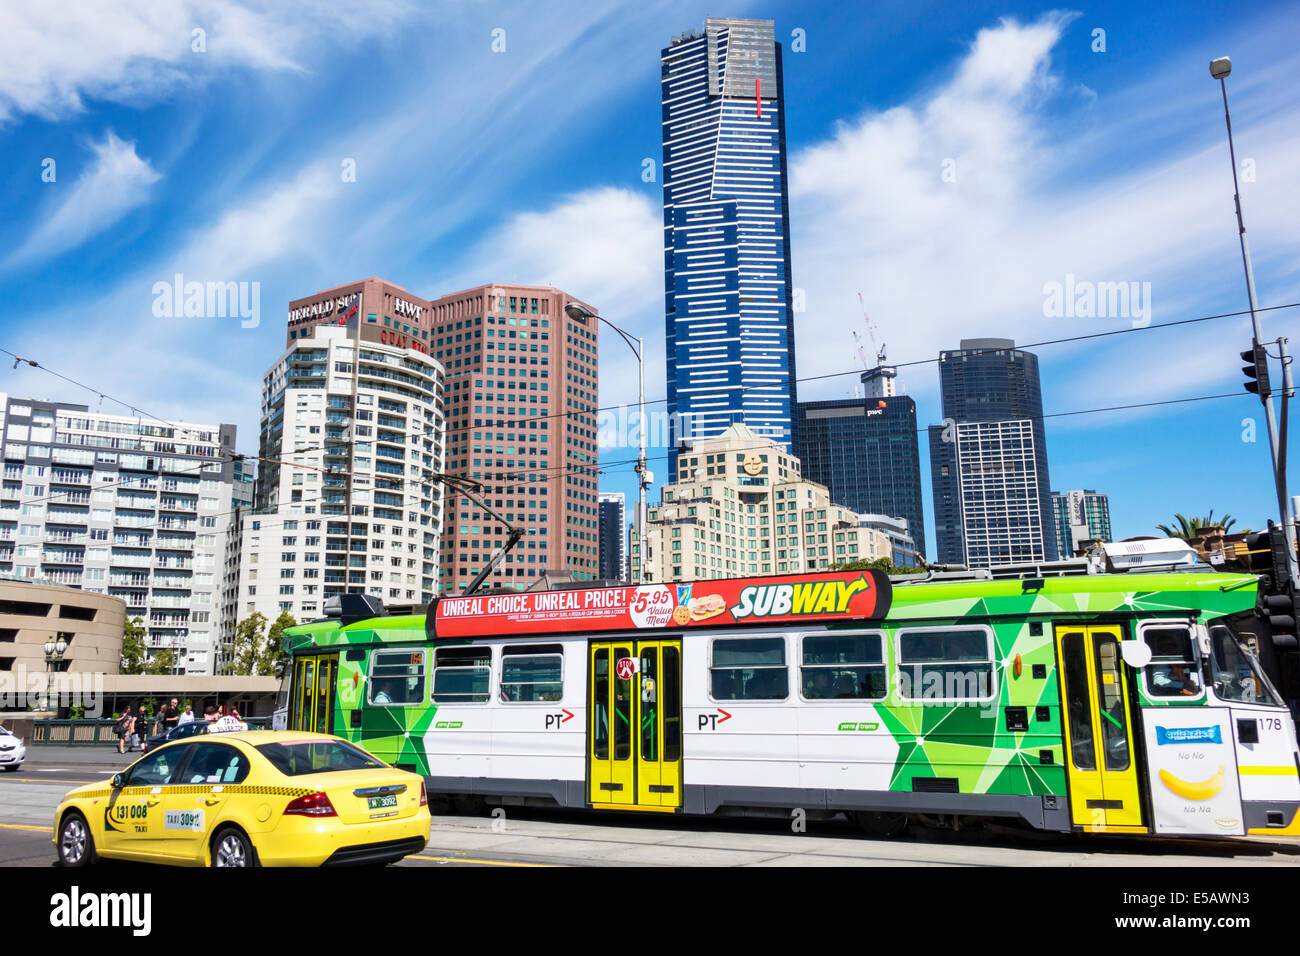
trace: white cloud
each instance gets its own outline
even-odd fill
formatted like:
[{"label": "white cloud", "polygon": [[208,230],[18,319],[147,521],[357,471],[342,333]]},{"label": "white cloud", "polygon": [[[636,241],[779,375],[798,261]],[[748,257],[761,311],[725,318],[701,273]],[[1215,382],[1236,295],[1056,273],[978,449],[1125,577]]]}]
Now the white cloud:
[{"label": "white cloud", "polygon": [[[604,316],[631,335],[645,338],[647,395],[663,395],[664,341],[663,325],[662,216],[658,203],[646,195],[608,186],[572,194],[545,211],[517,214],[493,231],[469,256],[469,265],[460,272],[461,288],[490,281],[553,285],[593,305]],[[637,364],[632,352],[610,331],[603,327],[600,342],[600,405],[635,401],[637,393]],[[447,286],[432,294],[453,290]]]},{"label": "white cloud", "polygon": [[[45,259],[81,245],[85,240],[102,232],[120,220],[129,212],[149,200],[152,186],[162,178],[146,160],[137,155],[134,142],[123,142],[110,129],[103,142],[91,144],[92,162],[70,187],[62,187],[65,193],[32,231],[24,242],[4,263],[7,267]],[[59,188],[57,179],[51,189]]]},{"label": "white cloud", "polygon": [[[155,99],[211,69],[231,66],[275,70],[310,68],[304,49],[321,35],[337,34],[349,40],[387,30],[409,11],[405,0],[338,0],[332,3],[285,0],[118,0],[110,7],[99,0],[12,0],[0,5],[0,122],[19,114],[31,114],[52,119],[83,110],[85,97],[130,101]],[[195,30],[203,30],[202,50],[196,50]]]},{"label": "white cloud", "polygon": [[[1182,76],[1165,73],[1165,88],[1146,88],[1178,122],[1172,148],[1165,123],[1156,147],[1126,123],[1133,107],[1126,89],[1111,90],[1094,109],[1083,99],[1062,103],[1049,58],[1069,17],[1050,15],[1030,25],[1009,20],[980,33],[950,81],[907,104],[842,124],[830,139],[790,157],[794,284],[806,290],[809,311],[796,317],[800,377],[847,371],[852,330],[863,328],[856,293],[862,291],[896,362],[929,358],[966,336],[1003,335],[1024,343],[1128,326],[1127,318],[1055,319],[1044,316],[1043,284],[1072,276],[1095,282],[1151,282],[1155,323],[1217,311],[1207,300],[1242,288],[1231,218],[1231,186],[1221,120]],[[1067,409],[1117,404],[1116,393],[1132,401],[1225,391],[1206,382],[1236,375],[1232,363],[1205,363],[1206,350],[1232,332],[1228,320],[1216,325],[1120,337],[1098,344],[1041,349],[1048,393],[1053,370],[1071,375]],[[1256,249],[1257,272],[1266,247],[1276,262],[1296,247],[1286,230],[1300,212],[1300,170],[1285,159],[1300,150],[1295,104],[1279,99],[1277,111],[1234,129],[1241,155],[1244,141],[1270,172],[1243,190],[1253,236],[1266,238]],[[933,398],[939,380],[931,366],[905,370],[909,391]],[[801,388],[801,399],[840,394],[851,378]],[[1268,301],[1289,301],[1275,279]],[[956,182],[944,181],[945,159],[955,168]]]}]

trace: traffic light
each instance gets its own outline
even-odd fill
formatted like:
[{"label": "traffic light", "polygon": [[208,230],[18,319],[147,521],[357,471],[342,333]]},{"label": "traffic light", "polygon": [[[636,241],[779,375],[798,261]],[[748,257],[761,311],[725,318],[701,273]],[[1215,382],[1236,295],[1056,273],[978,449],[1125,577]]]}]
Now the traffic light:
[{"label": "traffic light", "polygon": [[1271,393],[1268,374],[1268,354],[1262,345],[1254,344],[1252,349],[1239,353],[1242,361],[1250,363],[1241,369],[1247,380],[1244,386],[1246,391],[1257,394],[1263,399],[1268,397]]},{"label": "traffic light", "polygon": [[1269,594],[1264,597],[1264,609],[1273,630],[1292,634],[1296,632],[1295,606],[1291,592],[1276,594]]}]

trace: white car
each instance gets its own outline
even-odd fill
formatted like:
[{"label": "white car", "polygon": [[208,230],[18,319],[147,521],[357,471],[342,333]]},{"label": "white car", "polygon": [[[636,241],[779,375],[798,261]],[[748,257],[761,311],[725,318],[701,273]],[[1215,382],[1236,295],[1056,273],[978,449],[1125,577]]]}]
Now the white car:
[{"label": "white car", "polygon": [[15,736],[5,728],[0,727],[0,769],[7,771],[15,771],[19,769],[25,759],[26,751],[23,740]]}]

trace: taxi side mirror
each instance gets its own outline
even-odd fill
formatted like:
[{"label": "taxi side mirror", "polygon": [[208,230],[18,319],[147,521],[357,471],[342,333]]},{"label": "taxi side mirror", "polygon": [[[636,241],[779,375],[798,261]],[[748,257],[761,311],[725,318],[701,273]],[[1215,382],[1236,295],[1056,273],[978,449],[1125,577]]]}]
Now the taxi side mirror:
[{"label": "taxi side mirror", "polygon": [[114,789],[122,789],[124,782],[122,773],[117,773],[112,777],[111,784]]}]

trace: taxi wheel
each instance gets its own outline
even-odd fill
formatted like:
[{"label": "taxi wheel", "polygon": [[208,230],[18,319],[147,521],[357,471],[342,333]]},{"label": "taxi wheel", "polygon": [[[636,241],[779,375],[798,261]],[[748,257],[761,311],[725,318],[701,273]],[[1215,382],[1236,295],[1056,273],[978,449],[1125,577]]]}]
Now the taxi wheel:
[{"label": "taxi wheel", "polygon": [[59,829],[58,853],[59,861],[64,867],[77,868],[95,862],[96,856],[93,838],[88,823],[80,813],[74,811],[65,815]]},{"label": "taxi wheel", "polygon": [[232,827],[222,828],[214,837],[211,846],[211,867],[254,867],[258,865],[256,854],[248,837],[239,829]]}]

